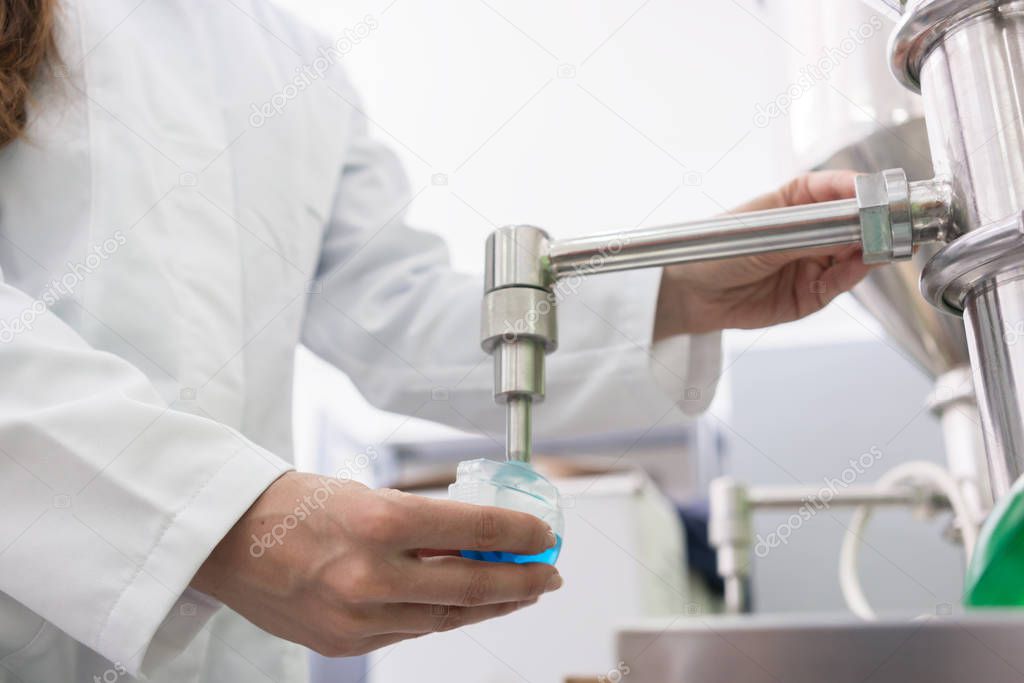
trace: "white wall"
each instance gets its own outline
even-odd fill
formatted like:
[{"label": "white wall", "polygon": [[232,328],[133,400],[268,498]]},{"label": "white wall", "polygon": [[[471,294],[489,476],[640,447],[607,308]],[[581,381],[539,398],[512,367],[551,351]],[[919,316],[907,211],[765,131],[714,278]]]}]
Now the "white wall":
[{"label": "white wall", "polygon": [[[777,185],[796,171],[787,116],[760,127],[755,122],[756,107],[787,91],[797,37],[779,11],[767,12],[756,1],[698,2],[691,0],[564,0],[557,2],[491,0],[283,0],[285,4],[333,38],[368,14],[376,18],[379,27],[343,60],[363,95],[379,136],[394,143],[419,193],[411,208],[410,221],[443,234],[450,242],[453,261],[461,270],[480,271],[483,239],[496,224],[530,221],[562,236],[711,215]],[[403,439],[437,432],[418,423],[389,418],[364,407],[346,382],[302,356],[299,375],[299,452],[304,449],[303,425],[314,404],[325,400],[362,440],[373,440],[401,425]],[[762,335],[730,335],[736,345],[804,342],[820,334],[838,340],[870,334],[844,311],[834,310],[807,324]],[[432,183],[437,174],[445,174],[447,185]]]}]

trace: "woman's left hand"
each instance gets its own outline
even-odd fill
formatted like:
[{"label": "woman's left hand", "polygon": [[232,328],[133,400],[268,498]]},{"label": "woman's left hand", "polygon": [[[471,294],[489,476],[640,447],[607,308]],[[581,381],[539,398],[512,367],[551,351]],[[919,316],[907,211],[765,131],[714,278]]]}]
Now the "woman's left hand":
[{"label": "woman's left hand", "polygon": [[[753,329],[795,320],[820,310],[838,295],[852,288],[868,273],[869,267],[863,264],[860,246],[846,245],[812,250],[782,252],[665,267],[661,281],[654,334],[656,340],[679,334],[700,334],[731,328]],[[808,174],[794,179],[773,193],[762,196],[737,208],[736,212],[755,211],[828,201],[853,197],[855,172],[826,171]]]}]

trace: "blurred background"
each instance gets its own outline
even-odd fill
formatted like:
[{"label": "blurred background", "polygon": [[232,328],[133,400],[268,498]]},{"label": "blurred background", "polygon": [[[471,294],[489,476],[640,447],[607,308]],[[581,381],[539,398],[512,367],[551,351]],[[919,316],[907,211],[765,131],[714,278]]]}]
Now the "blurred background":
[{"label": "blurred background", "polygon": [[[533,223],[560,237],[716,215],[822,162],[838,149],[870,133],[882,134],[896,155],[927,163],[927,146],[903,129],[919,115],[919,104],[888,76],[885,45],[892,24],[856,3],[823,3],[812,0],[585,0],[550,3],[489,0],[281,0],[281,4],[319,28],[328,44],[363,22],[374,26],[340,62],[360,90],[375,135],[391,144],[405,164],[415,194],[408,220],[447,238],[453,262],[461,270],[482,274],[482,241],[499,224]],[[537,433],[537,452],[552,457],[567,509],[566,547],[560,565],[567,586],[534,609],[498,622],[397,645],[362,661],[315,662],[322,680],[562,681],[570,674],[604,672],[608,681],[623,676],[612,656],[613,629],[625,619],[668,613],[698,619],[717,608],[716,586],[700,547],[700,513],[708,479],[725,473],[754,484],[821,484],[840,476],[864,453],[880,452],[879,465],[856,474],[860,484],[907,459],[944,460],[938,425],[923,403],[933,383],[899,350],[851,297],[804,321],[760,332],[726,332],[724,369],[715,402],[700,420],[688,420],[669,406],[638,433],[587,434],[555,441]],[[342,374],[300,351],[296,391],[297,454],[304,469],[347,473],[372,486],[397,486],[441,496],[458,460],[501,455],[492,437],[377,411],[368,405]],[[943,540],[941,525],[895,510],[877,513],[862,552],[862,580],[879,610],[932,613],[960,602],[960,550]],[[824,510],[801,522],[784,543],[754,560],[753,609],[755,612],[845,611],[835,574],[840,541],[850,516],[843,510]],[[786,525],[789,513],[759,513],[754,530],[761,538]]]}]

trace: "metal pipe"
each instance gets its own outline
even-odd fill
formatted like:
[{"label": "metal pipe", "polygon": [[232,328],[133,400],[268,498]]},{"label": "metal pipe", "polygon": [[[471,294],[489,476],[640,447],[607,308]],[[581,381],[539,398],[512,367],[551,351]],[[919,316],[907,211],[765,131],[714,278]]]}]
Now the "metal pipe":
[{"label": "metal pipe", "polygon": [[939,418],[950,473],[959,484],[966,504],[972,516],[972,521],[980,525],[993,504],[992,490],[979,414],[970,366],[966,364],[954,368],[936,379],[935,386],[927,401],[930,411]]},{"label": "metal pipe", "polygon": [[556,277],[576,273],[589,274],[725,258],[775,251],[861,243],[861,227],[858,203],[852,199],[810,205],[722,216],[709,219],[630,231],[551,241],[549,249],[550,266]]},{"label": "metal pipe", "polygon": [[723,578],[724,593],[723,597],[725,610],[727,614],[742,614],[747,610],[748,602],[748,592],[746,589],[746,580],[745,576],[733,574]]},{"label": "metal pipe", "polygon": [[821,487],[782,486],[778,487],[753,487],[748,490],[747,499],[749,506],[753,509],[789,509],[820,500],[825,507],[837,506],[858,506],[862,505],[881,506],[902,506],[915,505],[923,502],[921,490],[910,487],[897,487],[883,490],[873,486],[851,486],[841,489],[827,489],[831,496],[827,501],[823,500]]},{"label": "metal pipe", "polygon": [[1024,355],[1016,345],[1024,316],[1024,288],[1021,281],[1024,275],[1022,271],[1002,276],[1015,278],[981,287],[968,297],[964,315],[978,396],[983,432],[989,457],[990,479],[994,497],[999,498],[1009,492],[1011,486],[1024,472],[1024,386]]},{"label": "metal pipe", "polygon": [[709,512],[708,535],[709,542],[716,552],[717,570],[726,586],[725,605],[726,611],[734,614],[743,612],[748,606],[747,588],[751,571],[751,549],[753,545],[753,514],[759,510],[800,509],[829,509],[836,507],[878,506],[882,505],[937,510],[948,506],[949,502],[942,494],[920,485],[879,486],[850,485],[843,488],[799,485],[760,487],[749,487],[728,476],[712,479],[709,488]]},{"label": "metal pipe", "polygon": [[[865,259],[877,262],[891,260],[892,255],[868,253],[880,245],[873,235],[885,235],[889,230],[889,203],[901,190],[894,187],[888,195],[883,184],[878,196],[866,193],[858,198],[735,214],[663,226],[551,241],[548,246],[549,267],[555,278],[719,259],[782,251],[859,244],[865,247]],[[903,209],[908,215],[907,258],[910,246],[945,239],[950,220],[948,183],[935,180],[906,183],[904,176],[902,185]],[[884,211],[883,226],[865,224],[875,210]],[[875,177],[881,182],[882,177],[899,177],[902,172],[886,172]],[[865,234],[873,228],[878,228],[877,233]]]}]

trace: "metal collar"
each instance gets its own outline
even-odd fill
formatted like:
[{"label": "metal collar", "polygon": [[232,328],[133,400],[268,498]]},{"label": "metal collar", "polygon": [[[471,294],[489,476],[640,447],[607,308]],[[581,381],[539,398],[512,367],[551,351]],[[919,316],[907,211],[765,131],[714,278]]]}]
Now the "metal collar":
[{"label": "metal collar", "polygon": [[920,282],[922,294],[932,304],[945,312],[959,316],[963,314],[965,299],[970,292],[978,286],[1011,270],[1019,269],[1024,261],[1024,214],[1020,214],[963,235],[936,253],[923,269]]},{"label": "metal collar", "polygon": [[931,51],[941,39],[970,20],[994,11],[1024,11],[1024,4],[1017,0],[921,0],[911,6],[903,16],[889,42],[890,67],[897,80],[913,91],[920,92],[920,74],[923,63]]}]

